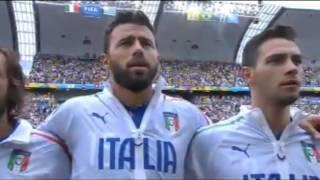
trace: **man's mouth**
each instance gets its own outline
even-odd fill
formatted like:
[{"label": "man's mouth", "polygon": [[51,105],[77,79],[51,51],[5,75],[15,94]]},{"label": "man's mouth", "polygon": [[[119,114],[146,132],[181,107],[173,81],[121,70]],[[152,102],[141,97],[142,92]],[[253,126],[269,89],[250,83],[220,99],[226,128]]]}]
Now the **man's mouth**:
[{"label": "man's mouth", "polygon": [[289,81],[284,81],[280,83],[280,86],[300,86],[300,81],[296,80],[287,80]]}]

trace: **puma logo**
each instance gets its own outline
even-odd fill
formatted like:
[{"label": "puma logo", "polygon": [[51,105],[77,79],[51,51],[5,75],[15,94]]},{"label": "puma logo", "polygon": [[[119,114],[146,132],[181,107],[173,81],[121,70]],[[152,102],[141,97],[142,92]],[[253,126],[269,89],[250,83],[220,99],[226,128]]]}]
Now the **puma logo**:
[{"label": "puma logo", "polygon": [[249,158],[250,158],[250,157],[247,151],[248,151],[248,149],[250,145],[251,144],[247,144],[246,148],[245,149],[241,149],[241,148],[237,146],[232,146],[232,148],[231,146],[232,150],[242,152]]},{"label": "puma logo", "polygon": [[105,124],[106,124],[105,117],[108,113],[107,112],[103,115],[101,115],[95,112],[91,113],[91,116],[99,119]]}]

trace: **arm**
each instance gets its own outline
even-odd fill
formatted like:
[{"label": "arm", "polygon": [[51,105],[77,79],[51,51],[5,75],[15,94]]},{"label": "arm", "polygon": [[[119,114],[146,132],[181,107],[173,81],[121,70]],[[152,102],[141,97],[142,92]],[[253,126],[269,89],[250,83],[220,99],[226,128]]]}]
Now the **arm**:
[{"label": "arm", "polygon": [[50,134],[39,131],[33,131],[31,134],[31,141],[28,147],[25,152],[29,152],[30,153],[27,161],[25,161],[25,170],[15,174],[14,178],[21,179],[70,179],[71,173],[71,159],[67,149],[65,145],[60,141]]},{"label": "arm", "polygon": [[208,160],[210,156],[208,150],[211,149],[207,146],[209,145],[204,138],[205,137],[198,134],[196,134],[191,141],[188,148],[187,155],[185,162],[185,168],[184,179],[203,179],[209,176],[206,174],[207,164]]},{"label": "arm", "polygon": [[46,151],[42,160],[43,162],[45,159],[49,159],[48,160],[45,166],[47,168],[48,172],[46,178],[47,179],[70,179],[71,175],[71,157],[65,145],[61,142],[58,143],[60,144],[57,144],[53,142],[53,143],[48,144],[47,148],[46,146]]},{"label": "arm", "polygon": [[74,114],[75,108],[77,106],[75,101],[71,99],[67,101],[61,105],[53,112],[47,117],[46,121],[42,123],[39,127],[39,130],[49,133],[66,142],[67,141],[68,133],[71,128],[72,119],[74,118]]}]

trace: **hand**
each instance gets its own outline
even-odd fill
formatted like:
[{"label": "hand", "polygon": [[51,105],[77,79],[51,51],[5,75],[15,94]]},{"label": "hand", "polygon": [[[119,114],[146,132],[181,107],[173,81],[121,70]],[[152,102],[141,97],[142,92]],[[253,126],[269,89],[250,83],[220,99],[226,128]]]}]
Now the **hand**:
[{"label": "hand", "polygon": [[301,129],[302,128],[311,134],[312,137],[316,140],[320,140],[320,116],[316,115],[309,115],[309,116],[304,119],[304,120],[300,125]]}]

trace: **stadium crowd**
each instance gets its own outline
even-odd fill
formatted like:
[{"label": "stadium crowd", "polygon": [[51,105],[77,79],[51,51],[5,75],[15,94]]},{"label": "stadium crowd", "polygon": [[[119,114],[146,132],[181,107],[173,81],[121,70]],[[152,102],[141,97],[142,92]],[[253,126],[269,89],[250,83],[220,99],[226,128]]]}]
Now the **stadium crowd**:
[{"label": "stadium crowd", "polygon": [[[74,57],[57,55],[39,54],[35,58],[31,72],[27,82],[46,83],[55,83],[98,84],[106,81],[109,75],[104,65],[99,60],[89,61],[80,60],[80,58]],[[231,63],[211,62],[188,61],[172,60],[165,60],[164,58],[161,62],[161,73],[167,81],[168,85],[183,86],[218,86],[222,87],[243,86],[247,85],[241,77],[240,70],[240,65],[230,64]],[[239,95],[235,96],[229,95],[202,95],[192,97],[191,102],[195,104],[214,122],[228,118],[238,113],[240,109],[240,105],[246,105],[250,103],[250,96]],[[32,124],[36,126],[42,121],[59,105],[52,94],[35,94],[31,93],[27,96],[26,103],[27,105],[24,110],[22,117],[31,120]],[[320,97],[302,97],[295,105],[308,112],[313,113],[318,113],[320,109]],[[316,74],[310,66],[304,66],[304,86],[320,86],[320,80],[316,78]]]},{"label": "stadium crowd", "polygon": [[[161,72],[167,81],[169,85],[188,86],[222,86],[226,87],[239,86],[246,86],[246,84],[241,77],[240,70],[240,65],[228,63],[216,62],[183,61],[177,60],[167,60],[163,59],[161,62]],[[35,58],[28,82],[45,83],[69,83],[82,84],[89,83],[98,84],[104,81],[108,78],[108,72],[100,60],[88,61],[84,61],[79,58],[66,56],[57,55],[39,54]],[[305,66],[304,71],[304,86],[316,86],[320,85],[320,79],[316,78],[316,74],[310,66]]]},{"label": "stadium crowd", "polygon": [[106,80],[108,76],[108,71],[105,70],[105,68],[100,61],[88,61],[80,60],[80,58],[67,56],[53,55],[42,54],[35,56],[32,69],[29,78],[27,82],[46,83],[54,83],[85,84],[97,84],[101,82]]},{"label": "stadium crowd", "polygon": [[22,110],[20,117],[24,119],[29,120],[33,126],[37,126],[54,110],[59,106],[59,104],[55,98],[51,93],[28,93],[25,97],[24,107]]},{"label": "stadium crowd", "polygon": [[[162,74],[167,81],[169,85],[195,86],[208,86],[206,85],[214,86],[218,86],[231,87],[235,85],[236,79],[239,75],[240,66],[232,64],[225,63],[211,62],[204,62],[182,61],[176,61],[164,60],[161,62]],[[242,81],[237,84],[245,85],[241,79],[237,80]]]}]

